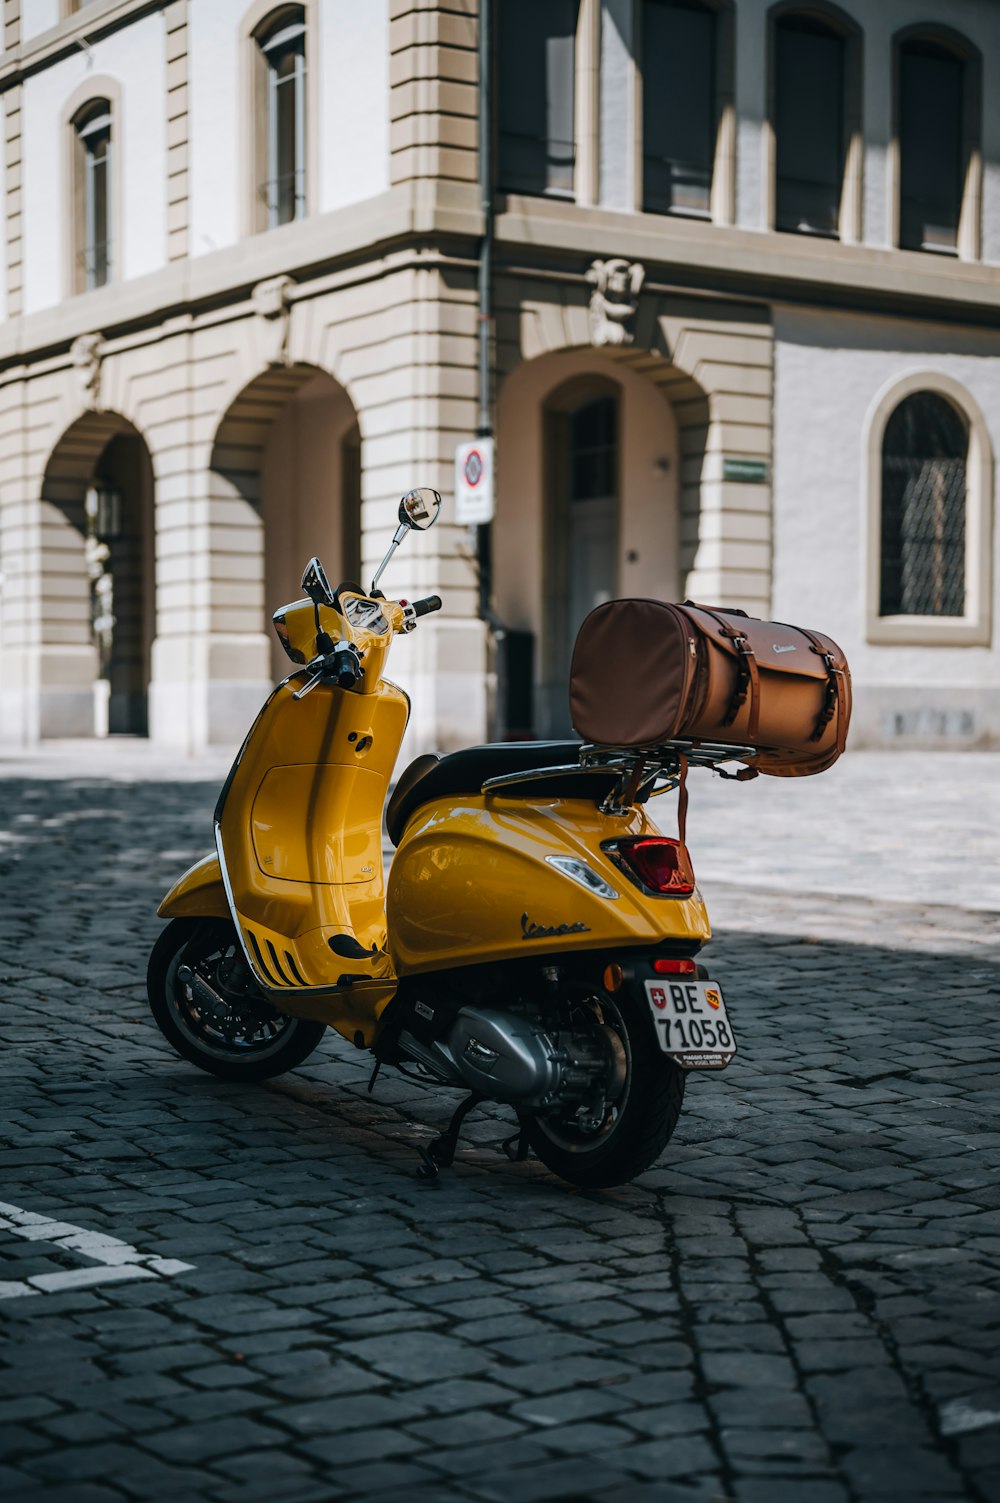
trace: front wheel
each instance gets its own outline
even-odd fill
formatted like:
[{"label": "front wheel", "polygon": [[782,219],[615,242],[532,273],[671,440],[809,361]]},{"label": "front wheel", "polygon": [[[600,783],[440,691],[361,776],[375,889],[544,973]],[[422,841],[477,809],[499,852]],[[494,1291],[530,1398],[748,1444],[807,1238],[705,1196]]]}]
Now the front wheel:
[{"label": "front wheel", "polygon": [[595,1029],[609,1057],[608,1088],[595,1110],[565,1107],[533,1115],[527,1124],[530,1146],[545,1165],[562,1178],[583,1188],[606,1188],[630,1181],[658,1159],[674,1131],[683,1104],[685,1073],[660,1050],[647,1008],[627,988],[613,995],[598,987],[582,987],[564,1002],[572,1028]]},{"label": "front wheel", "polygon": [[[326,1029],[322,1023],[291,1017],[278,1011],[260,994],[242,955],[234,926],[228,919],[174,919],[160,935],[150,955],[146,988],[153,1016],[164,1036],[179,1054],[202,1069],[227,1080],[252,1082],[270,1078],[298,1066],[314,1051]],[[187,967],[209,985],[219,1003],[197,996],[195,988],[180,973]]]}]

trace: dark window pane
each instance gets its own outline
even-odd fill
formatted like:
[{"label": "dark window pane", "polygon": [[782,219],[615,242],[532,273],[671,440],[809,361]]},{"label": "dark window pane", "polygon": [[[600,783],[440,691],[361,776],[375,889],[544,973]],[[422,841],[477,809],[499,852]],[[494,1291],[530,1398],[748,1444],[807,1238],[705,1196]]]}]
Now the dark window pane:
[{"label": "dark window pane", "polygon": [[933,393],[923,391],[903,401],[890,417],[883,440],[882,484],[880,614],[961,617],[965,610],[966,475],[968,439],[964,420],[950,403]]},{"label": "dark window pane", "polygon": [[643,120],[643,207],[648,211],[709,215],[715,146],[716,114],[715,83],[715,14],[706,8],[675,4],[668,0],[644,0],[642,14]]},{"label": "dark window pane", "polygon": [[499,180],[501,187],[525,193],[573,195],[575,165],[574,90],[577,0],[503,0],[498,8]]},{"label": "dark window pane", "polygon": [[901,166],[900,243],[906,248],[954,252],[957,246],[962,187],[962,107],[963,65],[957,58],[915,47],[903,48],[900,57],[899,129]]},{"label": "dark window pane", "polygon": [[570,501],[581,501],[615,496],[617,488],[616,402],[613,397],[602,397],[594,400],[577,409],[571,416],[571,468]]},{"label": "dark window pane", "polygon": [[110,276],[110,186],[111,118],[107,101],[99,101],[76,126],[82,153],[82,219],[83,243],[78,248],[78,258],[82,272],[82,283],[86,290],[106,285]]},{"label": "dark window pane", "polygon": [[89,281],[91,286],[102,286],[106,284],[109,270],[108,237],[108,157],[107,144],[105,140],[101,150],[93,153],[91,160],[91,238],[87,249],[88,253],[90,276]]},{"label": "dark window pane", "polygon": [[288,222],[296,217],[297,159],[297,114],[295,58],[285,58],[275,70],[274,105],[275,111],[275,151],[274,198],[276,219],[279,224]]},{"label": "dark window pane", "polygon": [[840,37],[802,24],[786,23],[777,25],[775,37],[776,222],[778,229],[830,235],[837,235],[844,162],[843,97],[843,43]]},{"label": "dark window pane", "polygon": [[303,11],[297,9],[283,13],[270,29],[258,37],[267,68],[267,178],[260,190],[267,207],[269,226],[280,225],[302,217],[305,211],[305,54],[306,36]]}]

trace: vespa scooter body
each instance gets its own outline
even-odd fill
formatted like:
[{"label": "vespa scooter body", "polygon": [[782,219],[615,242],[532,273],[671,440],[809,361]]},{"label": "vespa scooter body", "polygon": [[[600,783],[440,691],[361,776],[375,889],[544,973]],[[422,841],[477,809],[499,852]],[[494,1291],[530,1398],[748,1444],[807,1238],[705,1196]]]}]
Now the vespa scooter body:
[{"label": "vespa scooter body", "polygon": [[650,948],[670,939],[689,939],[696,950],[711,936],[707,913],[697,889],[686,899],[648,895],[623,877],[609,853],[617,839],[660,834],[641,805],[622,815],[603,814],[592,799],[485,795],[481,793],[423,804],[410,818],[393,861],[388,886],[388,928],[393,957],[399,976],[526,957],[533,948],[554,955],[632,947]]},{"label": "vespa scooter body", "polygon": [[575,1184],[619,1184],[653,1161],[668,1140],[680,1110],[686,1070],[724,1068],[736,1050],[721,993],[695,958],[711,932],[683,842],[660,835],[647,810],[657,789],[682,785],[689,759],[726,760],[733,748],[654,748],[639,754],[569,742],[472,748],[443,759],[422,757],[403,773],[385,816],[396,851],[387,888],[382,859],[382,812],[409,716],[408,696],[384,676],[388,647],[442,601],[389,602],[377,591],[378,578],[407,530],[431,525],[442,504],[436,492],[418,489],[402,499],[398,532],[367,593],[351,584],[333,591],[315,558],[302,578],[308,597],[278,611],[273,624],[296,670],[271,692],[226,779],[215,813],[215,854],[195,864],[163,899],[158,913],[171,920],[151,953],[147,981],[154,1018],[179,1053],[227,1079],[262,1079],[303,1062],[327,1025],[382,1064],[416,1069],[426,1080],[471,1091],[445,1135],[422,1154],[426,1173],[451,1160],[462,1118],[475,1102],[488,1099],[513,1105],[521,1128],[519,1156],[531,1145],[548,1166]]},{"label": "vespa scooter body", "polygon": [[[409,708],[404,693],[384,679],[370,696],[325,688],[296,702],[297,674],[275,689],[259,714],[223,790],[216,813],[217,854],[194,865],[164,898],[159,915],[231,914],[256,983],[283,1012],[325,1022],[356,1044],[372,1047],[385,1009],[403,977],[525,957],[535,948],[551,955],[658,945],[671,938],[689,940],[696,950],[711,936],[702,896],[664,900],[624,880],[606,848],[619,838],[660,833],[641,806],[619,816],[602,814],[592,800],[514,798],[477,793],[422,804],[409,819],[396,853],[385,893],[380,817]],[[565,864],[588,869],[604,880],[598,893],[565,873]]]}]

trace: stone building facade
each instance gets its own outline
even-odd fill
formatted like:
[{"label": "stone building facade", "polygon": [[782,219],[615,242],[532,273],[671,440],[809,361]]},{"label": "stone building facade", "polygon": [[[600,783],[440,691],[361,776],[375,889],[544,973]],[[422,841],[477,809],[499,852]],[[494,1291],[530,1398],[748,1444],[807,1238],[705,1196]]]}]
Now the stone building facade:
[{"label": "stone building facade", "polygon": [[[496,156],[493,377],[498,493],[492,545],[493,610],[505,626],[534,634],[533,732],[565,732],[565,676],[574,626],[593,601],[617,593],[709,600],[820,628],[842,642],[855,669],[858,743],[981,745],[1000,741],[994,457],[1000,434],[1000,16],[993,0],[802,0],[493,0]],[[477,427],[478,258],[484,227],[478,176],[478,5],[469,0],[3,0],[3,259],[0,316],[0,735],[15,742],[130,731],[186,751],[238,740],[281,666],[268,622],[316,551],[333,577],[371,576],[405,488],[430,483],[446,496],[445,520],[400,553],[385,586],[400,594],[442,593],[447,609],[397,646],[392,669],[413,697],[412,750],[482,739],[491,725],[492,652],[469,533],[453,519],[453,452]],[[936,134],[955,150],[936,155],[921,135],[919,101],[940,100]]]}]

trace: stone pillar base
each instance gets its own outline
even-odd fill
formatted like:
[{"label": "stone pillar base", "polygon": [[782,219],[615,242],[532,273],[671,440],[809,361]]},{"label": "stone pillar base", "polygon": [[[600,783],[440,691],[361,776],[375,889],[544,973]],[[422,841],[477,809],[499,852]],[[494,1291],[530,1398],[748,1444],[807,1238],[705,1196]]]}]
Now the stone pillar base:
[{"label": "stone pillar base", "polygon": [[33,745],[44,739],[89,738],[95,736],[95,707],[94,686],[97,681],[98,661],[97,648],[92,646],[45,645],[31,648],[5,648],[3,659],[3,678],[0,684],[0,740],[17,745]]},{"label": "stone pillar base", "polygon": [[263,633],[232,636],[157,638],[152,651],[153,676],[149,691],[150,737],[154,743],[193,754],[212,746],[238,748],[274,684],[270,674],[270,641]]}]

